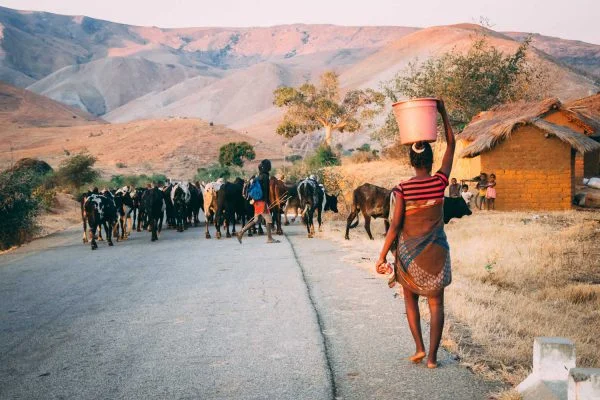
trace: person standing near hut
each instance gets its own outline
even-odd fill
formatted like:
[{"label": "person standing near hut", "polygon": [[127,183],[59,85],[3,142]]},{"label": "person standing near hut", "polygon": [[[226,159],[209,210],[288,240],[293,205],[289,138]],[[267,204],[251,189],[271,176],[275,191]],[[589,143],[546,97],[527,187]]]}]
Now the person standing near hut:
[{"label": "person standing near hut", "polygon": [[[443,101],[438,99],[437,108],[443,118],[447,147],[440,170],[432,175],[433,154],[431,146],[427,141],[413,144],[410,150],[410,161],[415,171],[415,177],[401,183],[393,190],[395,204],[390,227],[376,265],[377,272],[381,274],[390,273],[390,287],[399,282],[403,287],[406,313],[410,329],[416,345],[416,353],[409,359],[414,363],[420,363],[426,356],[421,329],[421,322],[418,302],[419,296],[427,296],[431,317],[429,353],[427,359],[428,368],[437,368],[437,354],[442,334],[444,322],[444,290],[451,282],[451,268],[449,247],[444,230],[443,213],[444,194],[452,167],[455,148],[455,139]],[[393,268],[386,261],[386,257],[396,240],[395,264]]]},{"label": "person standing near hut", "polygon": [[488,182],[488,178],[486,173],[481,172],[476,185],[477,193],[476,204],[479,210],[483,210],[486,204],[486,198]]},{"label": "person standing near hut", "polygon": [[457,183],[457,179],[456,178],[452,178],[451,180],[451,184],[449,186],[449,197],[452,198],[460,198],[461,196],[461,191],[462,187],[461,185]]},{"label": "person standing near hut", "polygon": [[491,173],[490,176],[487,186],[486,193],[486,201],[487,209],[488,211],[492,209],[495,210],[495,200],[497,195],[496,190],[496,178],[495,174]]}]

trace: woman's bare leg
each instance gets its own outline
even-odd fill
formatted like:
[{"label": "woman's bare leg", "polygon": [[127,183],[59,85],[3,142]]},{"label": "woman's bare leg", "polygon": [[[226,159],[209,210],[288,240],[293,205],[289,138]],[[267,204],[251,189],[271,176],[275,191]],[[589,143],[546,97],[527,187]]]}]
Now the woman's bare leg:
[{"label": "woman's bare leg", "polygon": [[430,345],[427,363],[428,368],[437,368],[437,354],[441,340],[444,323],[444,308],[443,291],[440,295],[428,298],[431,317],[430,328]]},{"label": "woman's bare leg", "polygon": [[410,357],[410,360],[415,363],[420,362],[426,355],[422,335],[420,313],[418,303],[418,295],[403,287],[404,298],[408,323],[416,346],[416,351],[414,355]]}]

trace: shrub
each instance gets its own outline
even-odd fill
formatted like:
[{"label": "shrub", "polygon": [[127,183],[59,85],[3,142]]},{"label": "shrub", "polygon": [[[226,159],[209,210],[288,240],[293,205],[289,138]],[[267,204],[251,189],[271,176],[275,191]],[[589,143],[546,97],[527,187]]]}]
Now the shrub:
[{"label": "shrub", "polygon": [[296,154],[294,155],[286,156],[285,159],[285,161],[294,163],[295,162],[303,159],[301,155],[296,155]]},{"label": "shrub", "polygon": [[243,167],[244,163],[244,159],[249,160],[255,160],[256,154],[252,145],[245,141],[241,142],[231,142],[225,145],[221,146],[219,153],[219,163],[223,166],[233,166]]},{"label": "shrub", "polygon": [[42,176],[47,174],[53,172],[52,168],[49,164],[44,161],[36,159],[30,158],[23,158],[18,160],[11,169],[11,171],[16,172],[22,172],[29,171],[35,174],[35,175]]},{"label": "shrub", "polygon": [[116,168],[123,169],[123,168],[127,168],[127,165],[125,163],[121,162],[118,162],[115,164]]},{"label": "shrub", "polygon": [[15,245],[21,244],[32,238],[39,228],[36,222],[36,218],[40,209],[38,200],[32,195],[35,186],[38,181],[33,173],[29,172],[19,172],[7,171],[0,174],[0,222],[0,249],[5,249]]},{"label": "shrub", "polygon": [[349,160],[354,163],[364,163],[378,160],[380,158],[377,153],[377,151],[373,150],[375,151],[359,151],[355,152],[348,157]]},{"label": "shrub", "polygon": [[323,145],[318,147],[313,155],[306,158],[306,162],[309,168],[316,171],[321,168],[330,166],[339,165],[341,164],[340,160],[337,154],[328,146]]},{"label": "shrub", "polygon": [[96,161],[95,157],[88,154],[82,153],[69,158],[62,162],[56,174],[57,180],[60,185],[77,189],[86,184],[93,182],[99,175],[98,171],[97,171],[92,168]]},{"label": "shrub", "polygon": [[360,152],[371,152],[371,147],[369,143],[364,143],[364,144],[357,148],[356,150]]},{"label": "shrub", "polygon": [[195,181],[199,181],[210,182],[215,181],[220,178],[227,180],[234,176],[244,176],[244,172],[241,168],[237,168],[230,166],[224,166],[217,164],[213,164],[206,167],[198,168],[196,174],[193,179]]}]

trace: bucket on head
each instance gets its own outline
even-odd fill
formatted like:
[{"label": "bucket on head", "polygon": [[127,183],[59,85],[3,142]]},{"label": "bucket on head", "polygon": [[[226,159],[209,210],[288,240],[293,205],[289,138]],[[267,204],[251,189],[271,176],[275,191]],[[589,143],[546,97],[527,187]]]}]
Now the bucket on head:
[{"label": "bucket on head", "polygon": [[399,129],[400,141],[403,144],[412,144],[420,141],[435,142],[437,138],[437,100],[434,98],[419,98],[410,100],[398,102],[392,105],[395,118]]}]

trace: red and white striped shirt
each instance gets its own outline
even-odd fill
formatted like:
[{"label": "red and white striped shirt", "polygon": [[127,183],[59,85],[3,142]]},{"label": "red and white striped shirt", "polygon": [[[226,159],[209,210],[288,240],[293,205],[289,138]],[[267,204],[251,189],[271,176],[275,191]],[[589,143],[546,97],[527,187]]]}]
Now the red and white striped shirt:
[{"label": "red and white striped shirt", "polygon": [[396,187],[395,192],[404,198],[405,201],[439,200],[444,198],[445,189],[449,183],[448,178],[440,171],[439,171],[429,178],[420,180],[409,180],[401,183]]}]

